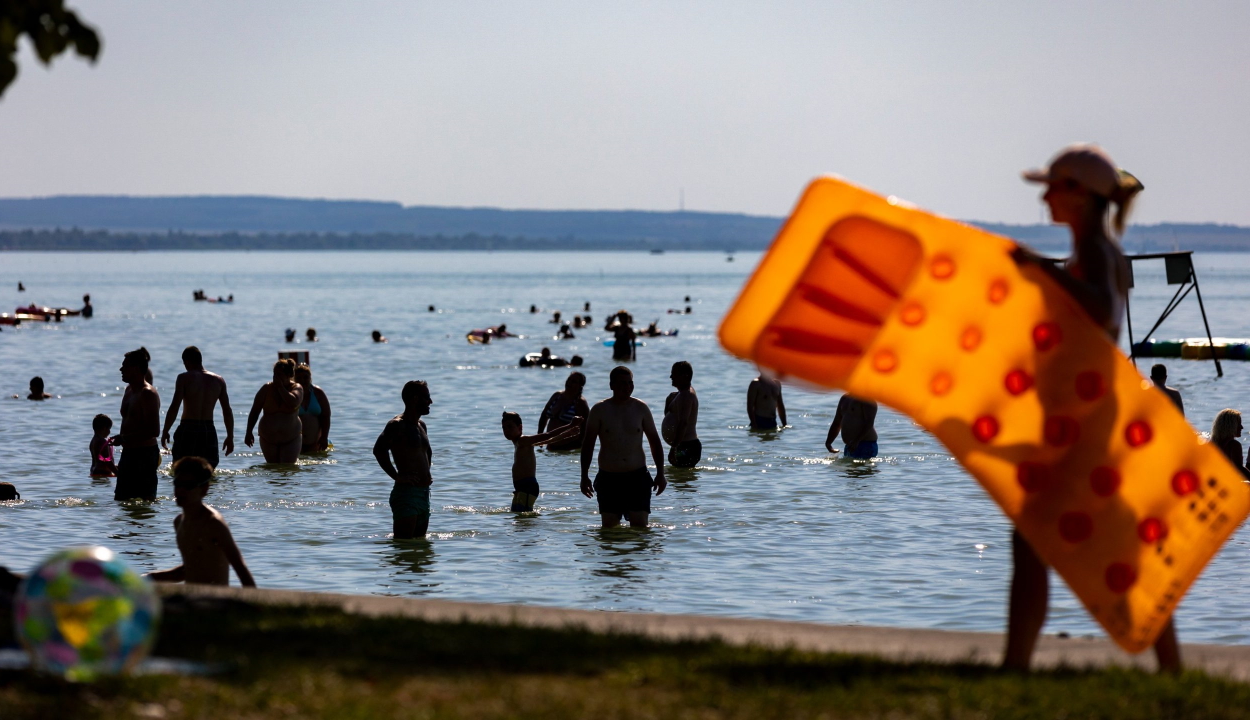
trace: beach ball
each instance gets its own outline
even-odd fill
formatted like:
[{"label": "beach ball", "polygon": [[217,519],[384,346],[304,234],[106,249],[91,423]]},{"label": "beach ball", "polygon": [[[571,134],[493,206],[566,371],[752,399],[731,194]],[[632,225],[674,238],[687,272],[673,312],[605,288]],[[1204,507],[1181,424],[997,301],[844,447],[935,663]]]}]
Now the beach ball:
[{"label": "beach ball", "polygon": [[102,547],[80,547],[58,552],[37,566],[20,585],[14,608],[15,629],[37,669],[75,681],[91,680],[98,676],[121,673],[130,669],[146,655],[153,642],[160,612],[160,601],[150,583],[120,560],[112,551]]}]

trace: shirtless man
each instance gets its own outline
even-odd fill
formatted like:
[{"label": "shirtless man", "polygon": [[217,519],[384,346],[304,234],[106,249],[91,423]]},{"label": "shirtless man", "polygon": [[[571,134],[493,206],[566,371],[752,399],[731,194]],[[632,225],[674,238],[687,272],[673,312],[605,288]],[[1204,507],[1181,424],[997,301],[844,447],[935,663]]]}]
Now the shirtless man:
[{"label": "shirtless man", "polygon": [[177,543],[183,563],[175,568],[149,573],[148,577],[157,582],[181,582],[225,586],[229,585],[229,571],[232,566],[242,585],[246,587],[257,587],[225,521],[216,509],[203,503],[213,472],[211,465],[204,459],[192,456],[177,461],[173,466],[176,503],[184,510],[174,520]]},{"label": "shirtless man", "polygon": [[[585,428],[581,456],[581,492],[588,498],[597,493],[603,528],[617,527],[625,515],[632,527],[646,527],[650,510],[650,494],[653,487],[657,496],[662,493],[666,485],[661,441],[648,406],[632,396],[634,385],[631,370],[620,365],[610,372],[610,386],[614,395],[592,406]],[[598,460],[599,471],[593,484],[588,475],[597,439],[603,439]],[[648,472],[642,442],[644,434],[649,443],[656,470],[654,482]]]},{"label": "shirtless man", "polygon": [[856,459],[870,459],[876,456],[878,449],[877,441],[878,437],[874,427],[878,406],[876,402],[857,398],[849,394],[845,394],[840,398],[836,412],[825,442],[827,450],[832,453],[839,452],[832,446],[840,431],[845,444],[845,457]]},{"label": "shirtless man", "polygon": [[780,424],[783,428],[787,423],[781,384],[779,380],[767,376],[762,371],[749,384],[747,396],[747,408],[751,430],[778,430],[777,416],[780,415]]},{"label": "shirtless man", "polygon": [[393,515],[394,539],[424,538],[428,529],[431,505],[430,497],[432,453],[425,423],[419,418],[429,413],[432,401],[428,387],[424,381],[410,381],[404,385],[401,395],[405,408],[402,414],[391,419],[376,441],[373,452],[378,464],[395,481],[389,500]]},{"label": "shirtless man", "polygon": [[698,397],[692,385],[693,369],[688,361],[678,361],[673,364],[670,376],[672,385],[678,389],[667,397],[661,428],[664,439],[670,446],[668,458],[671,465],[681,468],[693,468],[701,458],[702,443],[698,438],[696,429],[699,406]]},{"label": "shirtless man", "polygon": [[221,449],[229,456],[233,450],[233,438],[234,420],[224,379],[219,375],[204,371],[201,351],[196,346],[189,346],[181,353],[186,371],[177,377],[174,396],[167,412],[161,437],[161,446],[168,448],[170,433],[179,405],[183,408],[182,418],[174,435],[172,457],[175,462],[184,457],[192,456],[204,458],[215,470],[219,461],[216,430],[213,421],[215,405],[220,402],[227,435]]},{"label": "shirtless man", "polygon": [[112,446],[124,448],[117,466],[117,481],[115,489],[115,500],[127,500],[136,498],[155,500],[157,492],[157,472],[161,459],[157,440],[160,430],[159,395],[147,379],[150,354],[142,347],[125,354],[120,370],[122,380],[128,384],[120,408],[122,418],[119,433],[111,439]]},{"label": "shirtless man", "polygon": [[1166,385],[1167,377],[1167,369],[1165,365],[1158,363],[1152,366],[1151,371],[1151,379],[1155,386],[1165,393],[1183,415],[1184,411],[1183,401],[1179,391]]},{"label": "shirtless man", "polygon": [[46,392],[44,380],[39,376],[34,376],[29,383],[29,393],[27,397],[28,400],[40,401],[52,398],[51,394]]}]

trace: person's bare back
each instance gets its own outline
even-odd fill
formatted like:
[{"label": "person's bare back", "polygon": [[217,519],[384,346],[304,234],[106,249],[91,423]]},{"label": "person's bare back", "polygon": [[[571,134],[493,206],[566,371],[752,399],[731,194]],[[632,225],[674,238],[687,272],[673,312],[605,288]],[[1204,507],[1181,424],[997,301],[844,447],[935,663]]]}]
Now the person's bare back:
[{"label": "person's bare back", "polygon": [[747,407],[749,419],[752,427],[756,429],[775,429],[777,425],[777,417],[780,413],[781,426],[786,424],[785,412],[780,381],[761,375],[751,381],[748,388],[747,399]]},{"label": "person's bare back", "polygon": [[182,512],[174,520],[177,544],[183,560],[183,578],[185,582],[228,586],[230,565],[225,553],[219,545],[217,539],[223,532],[230,533],[224,520],[217,510],[205,504],[203,512],[192,513]]},{"label": "person's bare back", "polygon": [[634,470],[647,465],[642,443],[643,436],[648,426],[653,434],[655,430],[653,418],[649,408],[643,401],[631,397],[623,400],[611,398],[598,402],[591,408],[589,422],[595,424],[600,442],[600,451],[598,455],[598,466],[600,470],[610,472],[624,472]]},{"label": "person's bare back", "polygon": [[227,398],[225,380],[219,375],[203,370],[189,370],[179,375],[176,382],[175,395],[181,393],[182,407],[181,420],[200,420],[213,421],[215,408],[219,400]]}]

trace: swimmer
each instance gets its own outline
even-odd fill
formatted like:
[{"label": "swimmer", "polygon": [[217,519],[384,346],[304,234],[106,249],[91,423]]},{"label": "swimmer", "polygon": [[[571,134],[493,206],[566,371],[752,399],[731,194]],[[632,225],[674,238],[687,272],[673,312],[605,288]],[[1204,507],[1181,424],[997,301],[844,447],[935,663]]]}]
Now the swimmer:
[{"label": "swimmer", "polygon": [[554,311],[552,318],[548,321],[550,325],[551,324],[561,324],[561,311]]},{"label": "swimmer", "polygon": [[45,392],[44,380],[39,376],[34,376],[29,382],[29,392],[27,400],[40,401],[52,398],[51,394]]},{"label": "swimmer", "polygon": [[20,494],[12,483],[8,482],[0,482],[0,502],[9,501],[20,500],[21,498]]},{"label": "swimmer", "polygon": [[[761,369],[759,375],[749,383],[747,395],[747,409],[751,430],[778,430],[777,416],[779,415],[781,427],[785,427],[787,423],[782,391],[781,381],[765,375]],[[826,445],[831,448],[831,443]]]},{"label": "swimmer", "polygon": [[22,282],[19,281],[18,286],[18,292],[23,292],[26,290]]},{"label": "swimmer", "polygon": [[256,394],[248,418],[244,444],[251,448],[255,443],[253,431],[259,421],[260,447],[267,463],[295,463],[302,448],[303,426],[297,413],[303,402],[303,388],[294,379],[295,362],[289,358],[277,361],[273,367],[273,380],[261,386]]},{"label": "swimmer", "polygon": [[497,326],[488,327],[486,331],[488,335],[499,338],[519,337],[518,335],[508,332],[506,324],[501,324]]},{"label": "swimmer", "polygon": [[1179,391],[1166,385],[1167,377],[1167,369],[1165,365],[1159,363],[1152,365],[1151,372],[1151,379],[1155,386],[1165,393],[1181,412],[1183,416],[1184,412],[1183,401]]},{"label": "swimmer", "polygon": [[304,397],[298,414],[302,424],[302,453],[324,452],[329,448],[328,435],[331,424],[331,410],[328,398],[322,388],[313,384],[310,366],[306,364],[299,364],[295,371],[295,380],[303,387]]},{"label": "swimmer", "polygon": [[578,367],[582,366],[584,362],[582,356],[574,354],[569,360],[569,366]]},{"label": "swimmer", "polygon": [[89,444],[89,453],[91,457],[90,473],[91,477],[116,477],[116,468],[114,460],[113,448],[108,435],[114,423],[108,415],[98,414],[93,418],[92,425],[94,435]]},{"label": "swimmer", "polygon": [[81,316],[85,318],[92,318],[94,310],[90,298],[90,294],[85,294],[83,297],[84,306],[80,311]]},{"label": "swimmer", "polygon": [[[646,528],[650,513],[650,496],[653,488],[657,497],[667,486],[664,471],[664,459],[660,436],[656,430],[651,412],[646,404],[632,396],[634,386],[632,372],[624,366],[618,366],[610,372],[611,397],[597,403],[591,409],[586,422],[581,453],[581,491],[588,499],[598,494],[598,507],[604,528],[618,527],[623,516],[627,518],[631,527]],[[646,437],[656,468],[655,480],[648,472],[642,440]],[[600,439],[602,444],[598,458],[598,472],[592,484],[589,473],[596,443]]]},{"label": "swimmer", "polygon": [[537,306],[533,304],[532,303],[528,311],[532,314],[535,314],[539,312],[539,310]]},{"label": "swimmer", "polygon": [[701,458],[702,447],[696,429],[699,407],[698,395],[692,386],[693,368],[688,361],[678,361],[673,364],[670,376],[672,384],[678,390],[667,397],[661,429],[664,440],[670,444],[668,459],[670,464],[679,468],[693,468]]},{"label": "swimmer", "polygon": [[128,384],[120,407],[121,419],[120,432],[109,440],[112,445],[124,449],[116,470],[115,500],[121,501],[135,499],[155,500],[157,492],[157,473],[161,460],[158,438],[160,431],[160,396],[148,380],[150,355],[144,346],[125,354],[120,370],[122,380]]},{"label": "swimmer", "polygon": [[185,371],[177,376],[173,398],[166,414],[161,439],[161,447],[169,448],[170,433],[180,405],[182,409],[181,420],[173,436],[172,460],[176,462],[183,457],[193,456],[203,458],[215,469],[219,461],[217,434],[213,419],[216,406],[220,404],[227,436],[221,448],[227,456],[233,452],[234,419],[224,377],[204,370],[202,355],[197,347],[189,346],[181,353]]},{"label": "swimmer", "polygon": [[228,303],[233,303],[234,299],[233,294],[229,294],[226,301]]},{"label": "swimmer", "polygon": [[588,313],[591,309],[591,303],[587,300],[584,304],[583,310]]},{"label": "swimmer", "polygon": [[317,333],[315,328],[309,327],[306,331],[306,342],[317,342],[318,340]]},{"label": "swimmer", "polygon": [[428,306],[427,311],[430,312],[436,312],[436,307],[432,304]]},{"label": "swimmer", "polygon": [[658,320],[649,324],[646,328],[639,332],[639,336],[650,337],[657,337],[662,335],[662,331],[659,330],[658,325]]},{"label": "swimmer", "polygon": [[379,330],[373,330],[371,335],[373,342],[378,343],[387,343],[388,341],[386,337],[381,334]]},{"label": "swimmer", "polygon": [[615,323],[612,327],[615,339],[613,347],[613,359],[617,361],[632,360],[636,359],[636,347],[635,340],[637,335],[630,325],[632,319],[626,311],[622,310],[617,315]]},{"label": "swimmer", "polygon": [[229,572],[232,567],[243,587],[257,587],[255,582],[229,529],[221,514],[211,506],[203,503],[214,471],[206,460],[190,455],[173,464],[175,499],[182,511],[173,521],[182,564],[170,569],[149,573],[145,576],[156,582],[176,583],[181,582],[222,586],[229,586]]},{"label": "swimmer", "polygon": [[878,454],[877,434],[874,425],[878,409],[877,402],[858,398],[846,393],[840,399],[825,441],[826,448],[831,453],[839,452],[832,446],[840,433],[845,444],[844,456],[853,459],[871,459]]},{"label": "swimmer", "polygon": [[[544,407],[538,422],[538,432],[555,431],[568,426],[576,416],[586,418],[589,414],[590,408],[582,393],[586,383],[586,376],[578,371],[573,371],[566,380],[564,390],[553,393]],[[565,440],[548,442],[548,450],[569,450],[581,447],[580,429],[579,436]]]},{"label": "swimmer", "polygon": [[575,336],[571,329],[569,323],[562,324],[558,332],[558,339],[565,340],[575,339]]},{"label": "swimmer", "polygon": [[296,330],[293,328],[287,328],[284,332],[286,342],[291,343],[295,342],[296,334]]},{"label": "swimmer", "polygon": [[1241,444],[1235,439],[1241,436],[1243,429],[1241,414],[1238,410],[1226,408],[1218,413],[1213,423],[1211,431],[1211,442],[1216,445],[1235,466],[1244,470],[1246,463],[1243,457]]},{"label": "swimmer", "polygon": [[[1113,343],[1118,342],[1131,282],[1131,269],[1115,238],[1122,234],[1132,202],[1143,186],[1134,176],[1117,168],[1106,152],[1093,145],[1072,145],[1060,152],[1045,170],[1024,173],[1025,180],[1046,184],[1042,199],[1048,204],[1053,223],[1070,226],[1073,251],[1065,266],[1057,266],[1019,245],[1012,252],[1013,259],[1020,265],[1032,265],[1062,287],[1105,332]],[[1028,671],[1036,642],[1047,613],[1049,569],[1021,534],[1012,531],[1013,571],[1009,600],[1007,639],[1003,662],[1005,668]],[[1177,673],[1181,670],[1181,657],[1173,620],[1169,620],[1156,639],[1155,650],[1159,671]],[[1108,219],[1113,204],[1116,210],[1109,229]]]},{"label": "swimmer", "polygon": [[533,512],[535,503],[541,492],[536,477],[536,460],[534,450],[534,446],[569,440],[579,436],[584,418],[576,415],[569,424],[549,432],[528,436],[522,434],[522,420],[520,415],[514,412],[504,412],[502,418],[502,426],[503,436],[514,443],[514,459],[512,467],[512,476],[514,491],[511,508],[511,512]]},{"label": "swimmer", "polygon": [[401,395],[405,407],[403,412],[389,421],[375,443],[373,453],[378,464],[394,482],[389,501],[393,516],[394,539],[424,538],[427,532],[431,511],[430,497],[432,454],[426,426],[421,417],[429,413],[433,401],[425,381],[409,381],[403,388]]}]

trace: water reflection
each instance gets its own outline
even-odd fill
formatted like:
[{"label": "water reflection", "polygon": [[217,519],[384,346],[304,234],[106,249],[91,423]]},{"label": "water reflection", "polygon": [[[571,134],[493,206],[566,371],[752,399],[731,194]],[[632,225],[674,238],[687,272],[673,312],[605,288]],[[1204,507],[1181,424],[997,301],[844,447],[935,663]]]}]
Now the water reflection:
[{"label": "water reflection", "polygon": [[838,468],[844,476],[850,479],[864,479],[872,477],[880,472],[876,462],[843,458],[833,463],[834,467]]},{"label": "water reflection", "polygon": [[669,491],[680,493],[692,493],[697,492],[697,486],[695,483],[699,478],[698,468],[686,468],[668,467],[666,470],[666,476],[669,486]]},{"label": "water reflection", "polygon": [[138,500],[124,501],[120,506],[121,512],[131,520],[122,520],[128,524],[140,527],[147,527],[151,524],[145,521],[153,519],[157,514],[153,501]]},{"label": "water reflection", "polygon": [[598,552],[594,554],[595,563],[591,566],[591,574],[600,577],[638,582],[642,580],[639,574],[650,571],[650,579],[656,579],[653,567],[648,567],[645,562],[657,554],[660,547],[658,535],[648,528],[633,528],[622,526],[613,528],[599,528],[591,531],[591,535],[597,542],[595,546],[585,546],[589,548],[597,548]]},{"label": "water reflection", "polygon": [[437,587],[439,583],[429,581],[419,582],[415,579],[433,572],[436,554],[432,543],[427,539],[404,540],[387,539],[384,547],[383,555],[387,563],[397,569],[392,576],[395,580],[416,585],[422,593],[429,588]]}]

